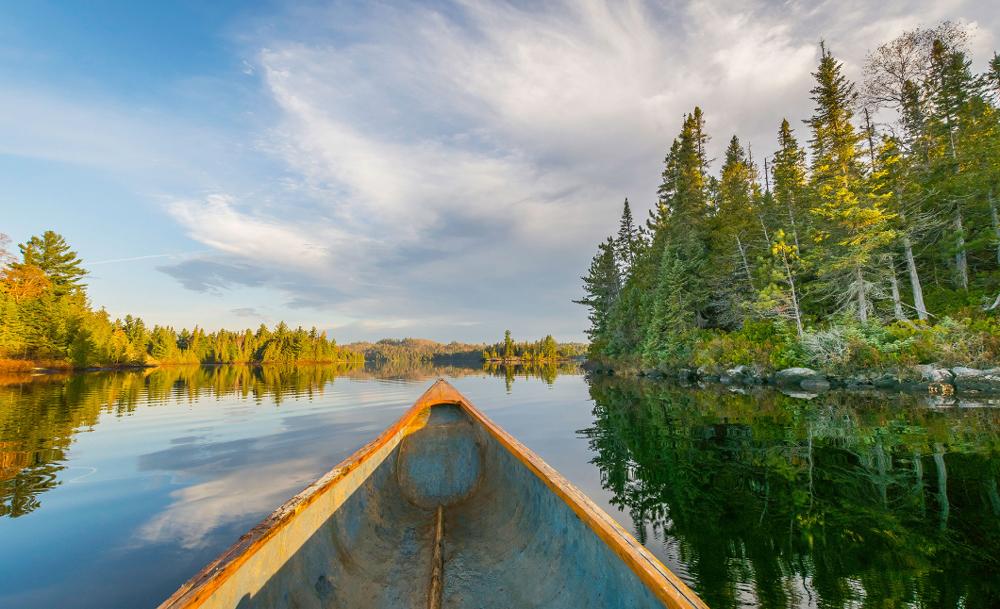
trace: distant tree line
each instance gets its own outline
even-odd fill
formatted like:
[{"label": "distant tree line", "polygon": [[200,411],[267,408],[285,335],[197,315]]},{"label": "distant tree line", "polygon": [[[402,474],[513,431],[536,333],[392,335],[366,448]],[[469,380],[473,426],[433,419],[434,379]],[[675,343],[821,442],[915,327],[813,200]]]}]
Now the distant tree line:
[{"label": "distant tree line", "polygon": [[256,330],[207,332],[197,326],[192,330],[155,325],[150,329],[140,318],[129,316],[113,321],[104,309],[93,310],[89,304],[83,279],[86,274],[82,261],[61,236],[50,230],[19,245],[19,257],[8,250],[9,238],[0,234],[0,358],[49,362],[53,365],[71,365],[77,367],[144,365],[175,363],[345,362],[362,360],[362,355],[338,346],[335,341],[316,329],[290,328],[282,322],[272,329],[262,325]]},{"label": "distant tree line", "polygon": [[365,361],[377,363],[391,362],[396,363],[441,363],[465,361],[479,363],[482,345],[457,342],[441,343],[429,339],[413,338],[392,339],[388,338],[373,342],[357,342],[349,344],[345,347],[364,354]]},{"label": "distant tree line", "polygon": [[843,66],[823,43],[811,93],[814,113],[804,121],[808,147],[802,147],[792,123],[783,119],[777,130],[777,152],[760,166],[748,147],[735,136],[729,140],[718,176],[711,174],[706,123],[700,107],[687,114],[666,155],[657,201],[644,226],[634,220],[627,198],[617,233],[601,243],[584,278],[585,295],[579,302],[588,306],[592,357],[635,361],[644,366],[747,363],[767,367],[796,364],[884,366],[947,359],[987,362],[1000,357],[1000,126],[1000,58],[996,54],[983,73],[974,74],[966,50],[967,31],[958,24],[947,22],[933,28],[912,30],[870,52],[860,89],[844,75]]},{"label": "distant tree line", "polygon": [[504,341],[493,344],[452,342],[442,343],[427,339],[414,338],[392,339],[383,339],[376,342],[357,342],[346,345],[347,348],[363,353],[366,361],[377,363],[391,362],[396,363],[469,363],[513,361],[536,362],[566,358],[585,353],[586,345],[579,343],[559,343],[550,335],[540,341],[530,342],[514,342],[508,329]]},{"label": "distant tree line", "polygon": [[489,362],[551,362],[576,356],[584,352],[585,346],[573,343],[558,343],[550,334],[540,340],[532,342],[515,342],[512,338],[511,331],[506,329],[504,340],[484,348],[482,352],[482,360]]}]

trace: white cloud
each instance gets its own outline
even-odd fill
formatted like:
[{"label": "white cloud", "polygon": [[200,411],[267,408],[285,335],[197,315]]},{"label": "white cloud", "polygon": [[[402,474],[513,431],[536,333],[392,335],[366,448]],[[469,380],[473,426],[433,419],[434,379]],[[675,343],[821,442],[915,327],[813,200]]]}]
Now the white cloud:
[{"label": "white cloud", "polygon": [[[336,9],[309,14],[311,35],[303,37],[293,21],[286,36],[270,40],[257,56],[267,93],[281,111],[264,144],[288,165],[298,193],[308,193],[317,219],[308,223],[283,217],[279,209],[238,211],[229,198],[171,208],[195,238],[239,259],[279,261],[294,270],[332,260],[349,260],[353,274],[334,305],[372,331],[430,327],[443,295],[450,315],[464,316],[479,306],[512,313],[546,311],[550,317],[583,325],[582,311],[572,309],[576,278],[598,237],[612,230],[619,202],[626,194],[641,205],[652,200],[662,157],[686,110],[702,104],[718,151],[733,132],[768,153],[781,118],[800,119],[809,112],[808,92],[819,39],[825,37],[851,70],[858,68],[868,47],[915,24],[913,15],[958,16],[971,5],[891,2],[876,7],[860,2],[820,5],[701,2],[666,8],[642,2],[611,3],[589,0],[529,8],[506,3],[460,3],[447,9],[379,7],[352,23],[346,39]],[[538,273],[560,294],[558,304],[532,275]],[[448,282],[476,282],[469,294],[447,288]],[[313,295],[298,298],[301,303],[329,302]]]},{"label": "white cloud", "polygon": [[215,252],[165,269],[194,290],[242,285],[280,292],[291,309],[272,311],[276,318],[308,306],[347,320],[365,331],[420,331],[459,319],[478,334],[508,325],[535,333],[547,331],[580,336],[585,312],[569,300],[579,296],[578,279],[598,239],[612,231],[625,195],[639,208],[653,202],[663,157],[685,113],[697,104],[706,112],[713,156],[719,156],[732,133],[753,144],[755,159],[770,153],[782,117],[796,125],[810,113],[809,87],[822,38],[857,79],[867,50],[908,28],[950,18],[976,23],[978,32],[971,45],[979,64],[991,50],[1000,10],[973,0],[778,2],[697,1],[661,4],[641,1],[568,0],[544,5],[466,2],[436,5],[295,6],[254,34],[241,38],[247,59],[234,70],[261,85],[259,104],[233,103],[253,108],[256,132],[214,141],[207,131],[158,124],[162,114],[96,109],[24,95],[0,107],[0,135],[14,132],[19,121],[33,125],[26,135],[6,139],[0,148],[110,166],[181,167],[191,186],[170,199],[165,208],[187,235]]},{"label": "white cloud", "polygon": [[138,539],[146,543],[175,543],[188,550],[203,548],[213,541],[212,532],[227,524],[240,521],[257,514],[266,513],[281,503],[286,497],[308,485],[314,476],[315,463],[310,459],[293,459],[288,461],[229,472],[214,479],[189,486],[171,493],[171,503],[161,512],[140,527],[136,533]]},{"label": "white cloud", "polygon": [[191,237],[218,251],[249,260],[259,260],[294,268],[315,269],[328,260],[330,245],[348,238],[331,227],[322,227],[318,230],[301,221],[297,222],[257,216],[252,212],[240,212],[234,205],[233,199],[227,195],[211,194],[200,200],[180,200],[169,203],[168,212],[186,229]]}]

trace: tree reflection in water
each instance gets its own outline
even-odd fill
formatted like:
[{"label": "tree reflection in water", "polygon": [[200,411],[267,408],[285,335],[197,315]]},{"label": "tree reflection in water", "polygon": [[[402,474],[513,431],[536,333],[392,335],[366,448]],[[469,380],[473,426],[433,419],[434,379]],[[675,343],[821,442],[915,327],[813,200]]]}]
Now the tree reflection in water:
[{"label": "tree reflection in water", "polygon": [[718,388],[700,389],[600,377],[591,382],[595,423],[586,431],[605,488],[613,494],[613,503],[632,516],[638,537],[644,544],[675,543],[692,584],[710,606],[719,609],[749,603],[762,607],[993,607],[1000,603],[1000,499],[997,489],[1000,461],[1000,410],[983,408],[936,410],[918,404],[916,397],[876,398],[834,393],[808,401],[765,390],[747,396]]},{"label": "tree reflection in water", "polygon": [[151,407],[182,401],[194,404],[202,397],[233,395],[258,402],[269,396],[278,406],[287,398],[294,396],[312,397],[323,394],[337,377],[419,381],[445,376],[486,375],[505,377],[509,392],[515,377],[539,377],[551,384],[559,372],[579,372],[575,364],[534,366],[470,366],[438,365],[428,362],[386,363],[359,367],[352,364],[263,366],[177,366],[143,370],[92,372],[80,374],[0,377],[0,517],[17,518],[40,508],[40,495],[60,484],[58,474],[65,466],[68,450],[76,433],[97,424],[101,415],[126,416],[140,406]]}]

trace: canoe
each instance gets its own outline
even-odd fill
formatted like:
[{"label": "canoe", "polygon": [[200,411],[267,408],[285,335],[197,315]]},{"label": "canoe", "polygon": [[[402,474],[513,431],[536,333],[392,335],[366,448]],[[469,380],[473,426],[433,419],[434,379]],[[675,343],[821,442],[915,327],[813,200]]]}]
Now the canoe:
[{"label": "canoe", "polygon": [[437,380],[399,421],[269,516],[160,605],[160,609],[308,609],[347,608],[510,609],[707,608],[697,596],[622,527],[545,462],[486,417],[445,380]]}]

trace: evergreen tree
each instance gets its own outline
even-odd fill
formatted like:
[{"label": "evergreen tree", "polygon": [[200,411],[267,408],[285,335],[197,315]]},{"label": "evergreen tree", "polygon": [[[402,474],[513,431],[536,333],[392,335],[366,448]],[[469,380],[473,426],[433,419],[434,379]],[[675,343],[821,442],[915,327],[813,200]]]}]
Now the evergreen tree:
[{"label": "evergreen tree", "polygon": [[971,73],[970,64],[961,50],[949,46],[944,40],[936,39],[933,43],[931,53],[931,67],[926,82],[930,104],[927,128],[937,153],[933,156],[931,169],[939,189],[949,203],[952,226],[950,237],[956,284],[965,291],[969,289],[969,272],[965,220],[961,195],[964,175],[960,173],[964,154],[967,150],[962,144],[967,131],[969,103],[975,92],[975,83]]},{"label": "evergreen tree", "polygon": [[759,197],[756,188],[753,169],[745,151],[737,137],[733,136],[726,151],[720,177],[715,189],[715,213],[711,223],[712,227],[711,266],[714,286],[712,290],[716,297],[713,307],[717,324],[723,327],[738,327],[742,320],[744,303],[753,299],[756,289],[751,262],[757,258],[756,248],[752,247],[754,241],[764,241],[763,237],[754,240],[754,235],[760,235],[765,223],[757,204]]},{"label": "evergreen tree", "polygon": [[783,119],[778,134],[778,148],[772,165],[775,204],[787,215],[787,225],[796,249],[801,253],[802,243],[799,232],[807,230],[808,212],[808,202],[805,152],[799,145],[787,119]]},{"label": "evergreen tree", "polygon": [[704,148],[707,138],[704,132],[704,120],[699,107],[694,112],[685,116],[680,135],[674,142],[665,162],[663,181],[659,189],[658,213],[653,222],[653,242],[652,259],[657,261],[653,268],[657,268],[665,247],[669,246],[690,272],[684,279],[686,291],[693,296],[690,303],[698,326],[708,323],[709,290],[707,278],[703,272],[708,255],[709,225],[709,178],[706,173],[707,163]]},{"label": "evergreen tree", "polygon": [[[868,58],[860,129],[855,123],[860,96],[824,44],[810,95],[816,107],[810,120],[809,164],[787,120],[781,123],[773,164],[765,163],[766,188],[761,192],[750,148],[731,138],[719,176],[709,176],[704,116],[699,108],[687,115],[665,158],[658,200],[646,224],[649,236],[637,255],[601,265],[601,255],[593,259],[587,286],[598,285],[616,269],[623,273],[604,294],[614,294],[599,316],[592,316],[591,354],[620,358],[642,357],[646,365],[692,363],[721,357],[744,364],[749,343],[783,341],[793,326],[800,340],[796,349],[770,355],[787,363],[818,347],[818,332],[831,331],[830,337],[857,331],[836,314],[845,311],[864,324],[889,315],[909,326],[906,332],[937,332],[908,321],[911,309],[926,324],[993,314],[1000,309],[1000,62],[996,53],[984,73],[976,77],[964,52],[966,28],[947,22],[933,28],[913,30],[876,49]],[[775,325],[742,322],[744,310],[775,321]],[[994,338],[976,334],[968,325],[970,344],[994,344]],[[883,344],[864,334],[867,346],[882,354]],[[992,319],[948,323],[990,326]],[[718,356],[727,345],[735,348],[733,356]],[[874,123],[892,111],[889,124]],[[986,313],[978,313],[970,306],[981,302]],[[730,343],[725,332],[737,333]]]},{"label": "evergreen tree", "polygon": [[604,345],[608,339],[608,320],[621,288],[621,281],[615,254],[614,240],[609,236],[606,241],[599,245],[597,253],[592,260],[587,275],[583,276],[585,296],[576,302],[590,308],[589,317],[591,324],[588,334],[593,344]]},{"label": "evergreen tree", "polygon": [[635,224],[627,197],[624,202],[622,215],[619,225],[619,229],[615,243],[615,249],[621,274],[627,275],[635,264],[644,244],[644,236],[640,227]]},{"label": "evergreen tree", "polygon": [[893,216],[886,208],[885,193],[864,192],[860,154],[861,136],[852,123],[853,109],[857,96],[854,86],[843,74],[841,65],[822,44],[819,68],[814,74],[816,85],[811,91],[815,106],[814,115],[808,122],[812,130],[812,185],[816,198],[811,211],[824,223],[816,237],[823,246],[818,253],[823,259],[819,266],[827,293],[838,298],[842,309],[853,311],[862,323],[869,321],[877,283],[869,277],[877,254],[896,237],[888,223]]},{"label": "evergreen tree", "polygon": [[666,247],[663,251],[659,267],[656,290],[652,305],[652,310],[643,349],[643,359],[649,364],[674,361],[682,357],[687,332],[694,328],[695,319],[692,294],[686,289],[687,277],[690,271],[672,247]]},{"label": "evergreen tree", "polygon": [[82,268],[82,263],[76,252],[72,251],[62,236],[52,231],[47,231],[41,236],[34,236],[26,242],[19,245],[23,261],[12,264],[13,268],[22,268],[26,266],[33,266],[42,270],[52,284],[54,293],[59,296],[82,288],[81,278],[88,272]]}]

